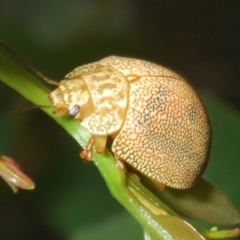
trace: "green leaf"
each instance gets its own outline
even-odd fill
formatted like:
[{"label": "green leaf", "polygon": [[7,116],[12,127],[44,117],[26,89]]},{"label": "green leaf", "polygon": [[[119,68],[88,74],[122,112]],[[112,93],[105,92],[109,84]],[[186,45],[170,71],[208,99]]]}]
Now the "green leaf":
[{"label": "green leaf", "polygon": [[233,206],[225,195],[204,179],[200,179],[196,186],[190,189],[180,191],[175,189],[167,188],[163,191],[158,191],[154,186],[148,179],[144,179],[145,184],[154,191],[155,194],[169,206],[182,216],[193,219],[213,224],[224,225],[235,225],[240,223],[240,215],[234,206]]},{"label": "green leaf", "polygon": [[[158,222],[161,222],[162,227],[163,227],[166,232],[166,239],[168,238],[167,233],[168,231],[172,233],[172,235],[173,239],[182,240],[190,239],[193,240],[204,240],[205,238],[198,233],[192,226],[185,221],[180,219],[176,217],[170,216],[159,216],[158,218]],[[159,239],[158,237],[153,234],[148,232],[149,231],[144,231],[144,239],[147,240],[155,240]]]}]

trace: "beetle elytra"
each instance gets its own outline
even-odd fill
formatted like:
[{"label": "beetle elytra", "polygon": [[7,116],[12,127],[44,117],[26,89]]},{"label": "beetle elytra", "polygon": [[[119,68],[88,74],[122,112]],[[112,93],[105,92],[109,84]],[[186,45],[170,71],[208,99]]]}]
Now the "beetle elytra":
[{"label": "beetle elytra", "polygon": [[123,160],[142,173],[152,179],[172,188],[183,189],[192,187],[200,177],[205,169],[208,161],[211,137],[211,128],[205,108],[197,94],[189,84],[177,74],[159,65],[142,60],[114,56],[110,56],[99,61],[78,67],[68,74],[64,80],[60,81],[57,88],[49,96],[58,114],[67,114],[73,118],[81,120],[81,125],[92,135],[86,148],[81,153],[81,157],[91,160],[93,149],[98,153],[104,153],[107,137],[112,136],[114,140],[112,146],[112,150],[116,158]]}]

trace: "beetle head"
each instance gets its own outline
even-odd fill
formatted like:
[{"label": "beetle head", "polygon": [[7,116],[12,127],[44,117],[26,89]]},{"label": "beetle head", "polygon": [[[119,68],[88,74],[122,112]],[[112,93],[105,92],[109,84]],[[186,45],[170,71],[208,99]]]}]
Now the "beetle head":
[{"label": "beetle head", "polygon": [[71,81],[67,80],[63,80],[59,82],[58,88],[51,92],[49,96],[49,98],[52,102],[53,106],[57,109],[56,114],[60,115],[64,115],[64,114],[68,115],[72,118],[74,118],[82,120],[88,116],[89,116],[92,111],[93,106],[92,105],[92,101],[90,97],[89,93],[84,83],[81,79],[71,79]]}]

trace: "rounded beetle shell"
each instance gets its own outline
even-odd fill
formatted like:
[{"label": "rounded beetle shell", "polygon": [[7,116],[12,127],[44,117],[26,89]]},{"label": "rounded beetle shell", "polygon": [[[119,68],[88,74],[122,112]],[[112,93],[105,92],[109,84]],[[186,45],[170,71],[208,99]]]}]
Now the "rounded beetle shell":
[{"label": "rounded beetle shell", "polygon": [[122,72],[125,76],[136,75],[137,79],[130,81],[129,104],[125,121],[113,143],[112,150],[116,155],[145,175],[172,188],[184,189],[192,187],[197,181],[202,174],[206,167],[210,151],[211,131],[208,116],[200,98],[189,84],[177,74],[161,66],[141,60],[114,57],[104,59],[113,67],[117,70]]},{"label": "rounded beetle shell", "polygon": [[[180,189],[186,189],[192,187],[197,181],[205,170],[208,160],[210,148],[211,134],[210,123],[205,108],[197,94],[189,84],[177,74],[159,65],[142,60],[111,56],[94,63],[77,68],[67,75],[69,80],[79,78],[86,86],[92,108],[92,112],[82,120],[82,125],[96,140],[99,138],[103,149],[105,146],[105,140],[103,140],[98,136],[111,135],[115,137],[112,146],[112,150],[117,158],[123,160],[142,173],[150,178],[170,187]],[[107,88],[116,81],[117,91]],[[109,107],[109,111],[102,111],[102,106]],[[111,114],[114,115],[112,123],[113,127],[109,127],[111,124]],[[75,106],[76,102],[71,101],[70,105]],[[56,104],[53,96],[52,98],[53,104]],[[105,122],[101,124],[101,119],[105,119]],[[98,90],[98,86],[101,86],[101,90]],[[104,85],[107,89],[103,90]],[[109,132],[106,128],[110,128]]]}]

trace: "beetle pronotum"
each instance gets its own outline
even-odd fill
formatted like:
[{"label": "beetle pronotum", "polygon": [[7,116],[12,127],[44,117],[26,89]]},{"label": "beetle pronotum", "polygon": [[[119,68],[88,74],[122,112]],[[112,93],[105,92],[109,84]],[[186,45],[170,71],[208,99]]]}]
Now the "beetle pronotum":
[{"label": "beetle pronotum", "polygon": [[80,153],[83,158],[91,161],[93,149],[100,154],[104,152],[108,135],[113,137],[112,151],[117,159],[123,160],[142,173],[152,179],[172,188],[183,189],[192,187],[197,181],[205,170],[208,160],[211,142],[211,130],[209,120],[204,105],[192,87],[182,78],[174,72],[159,65],[142,60],[115,56],[110,56],[99,61],[81,66],[66,75],[65,79],[59,82],[57,89],[50,93],[49,97],[56,109],[57,114],[67,114],[72,118],[81,120],[81,124],[91,135],[87,147]]}]

